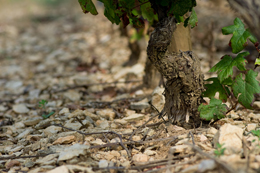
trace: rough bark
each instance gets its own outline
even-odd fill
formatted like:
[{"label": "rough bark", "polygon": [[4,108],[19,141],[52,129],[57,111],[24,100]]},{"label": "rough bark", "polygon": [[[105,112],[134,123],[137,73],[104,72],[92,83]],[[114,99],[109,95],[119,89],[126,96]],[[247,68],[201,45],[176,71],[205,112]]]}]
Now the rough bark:
[{"label": "rough bark", "polygon": [[178,122],[183,122],[186,118],[187,113],[192,114],[195,118],[198,114],[198,107],[202,101],[201,93],[204,89],[203,82],[203,76],[200,69],[200,63],[198,57],[190,51],[180,52],[180,53],[168,51],[168,46],[170,45],[173,32],[176,28],[176,23],[174,17],[166,17],[161,15],[159,18],[160,22],[156,28],[151,35],[150,38],[147,50],[148,57],[155,66],[163,76],[167,79],[165,91],[165,98],[166,102],[162,115],[164,112],[168,115],[168,119],[173,123]]},{"label": "rough bark", "polygon": [[259,33],[260,27],[260,1],[258,0],[228,0],[229,3],[231,7],[232,8],[239,13],[249,27],[250,29],[257,38],[260,39],[260,31]]},{"label": "rough bark", "polygon": [[[170,45],[168,50],[171,52],[179,52],[179,50],[184,51],[191,51],[192,49],[191,39],[190,32],[190,27],[184,27],[183,23],[181,23],[177,25],[176,28],[173,32],[173,33]],[[156,68],[151,62],[149,59],[150,58],[147,58],[145,68],[145,74],[143,80],[144,85],[149,88],[153,88],[157,87],[162,79],[161,75],[160,74]]]}]

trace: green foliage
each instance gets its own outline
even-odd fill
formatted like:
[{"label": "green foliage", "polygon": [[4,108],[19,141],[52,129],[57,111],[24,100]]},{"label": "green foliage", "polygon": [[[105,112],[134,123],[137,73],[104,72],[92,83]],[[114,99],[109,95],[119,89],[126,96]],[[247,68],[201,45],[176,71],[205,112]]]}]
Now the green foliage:
[{"label": "green foliage", "polygon": [[237,75],[232,85],[232,87],[235,97],[238,98],[238,102],[244,106],[249,109],[251,109],[251,105],[253,102],[254,98],[254,94],[260,93],[260,90],[259,83],[256,79],[256,78],[258,74],[252,70],[250,70],[245,74],[245,78],[244,80],[241,72],[238,76]]},{"label": "green foliage", "polygon": [[225,144],[221,144],[217,143],[216,146],[217,144],[217,148],[214,152],[214,154],[218,157],[222,156],[223,154],[224,156],[224,150],[225,152],[226,148],[223,148],[223,145]]},{"label": "green foliage", "polygon": [[[238,53],[235,59],[228,55],[223,56],[219,62],[215,66],[211,68],[209,72],[217,72],[218,75],[217,78],[211,78],[205,81],[208,82],[213,82],[209,84],[205,84],[205,88],[207,89],[203,94],[204,97],[209,97],[211,100],[209,105],[200,105],[199,110],[201,118],[208,120],[215,119],[213,120],[219,119],[225,117],[225,114],[235,108],[238,103],[251,110],[254,99],[254,95],[260,92],[260,88],[259,83],[256,79],[257,73],[250,69],[246,69],[246,61],[245,57],[249,55],[249,52],[245,52],[239,53],[244,48],[247,38],[254,43],[257,43],[257,41],[253,35],[249,31],[244,28],[244,25],[239,18],[235,18],[234,25],[226,27],[222,29],[223,34],[228,34],[233,33],[233,37],[231,39],[231,43],[232,51]],[[224,108],[225,106],[222,102],[230,101],[231,107],[225,110]],[[238,75],[234,76],[233,71],[234,66],[240,71]],[[219,93],[219,100],[214,98],[217,92]]]},{"label": "green foliage", "polygon": [[209,97],[210,99],[214,98],[214,97],[218,91],[219,95],[219,99],[225,101],[227,101],[227,94],[229,94],[230,93],[229,88],[224,86],[223,88],[223,86],[220,82],[218,78],[215,77],[211,78],[210,78],[205,81],[210,82],[214,82],[210,84],[205,84],[205,88],[208,89],[203,93],[203,97]]},{"label": "green foliage", "polygon": [[[118,1],[112,0],[97,0],[103,3],[105,8],[104,13],[108,20],[110,20],[114,25],[114,23],[118,25],[122,22],[125,28],[130,22],[135,28],[140,28],[144,26],[144,20],[148,20],[151,23],[158,18],[156,11],[151,4],[155,4],[160,6],[165,9],[165,13],[169,16],[174,16],[178,19],[182,18],[182,16],[188,12],[192,12],[190,17],[185,20],[186,24],[184,25],[190,24],[193,28],[197,23],[197,17],[194,9],[192,8],[196,6],[196,0],[163,0],[159,1],[155,0],[116,0]],[[91,0],[78,0],[81,7],[84,13],[88,13],[89,12],[94,15],[98,14],[95,6]]]},{"label": "green foliage", "polygon": [[89,12],[94,15],[97,15],[98,13],[96,9],[94,4],[93,4],[92,0],[78,0],[79,3],[84,13],[88,13]]},{"label": "green foliage", "polygon": [[248,39],[253,43],[255,44],[257,41],[256,37],[251,34],[248,29],[245,29],[243,22],[238,18],[237,17],[234,21],[234,25],[229,26],[222,28],[222,32],[224,35],[233,34],[233,35],[230,41],[231,43],[232,51],[233,53],[237,53],[241,51],[246,47],[248,43],[247,44],[247,39]]},{"label": "green foliage", "polygon": [[209,72],[217,72],[218,76],[219,79],[221,83],[226,79],[233,76],[233,67],[236,66],[239,70],[244,71],[246,70],[245,66],[247,61],[246,60],[244,57],[250,54],[248,53],[250,52],[245,52],[238,54],[234,59],[230,56],[229,55],[225,55],[215,66],[211,68]]},{"label": "green foliage", "polygon": [[192,29],[193,28],[196,26],[197,26],[198,21],[196,12],[195,12],[194,8],[193,8],[190,16],[184,21],[184,25],[185,27],[188,26],[189,23]]},{"label": "green foliage", "polygon": [[208,120],[214,119],[215,120],[220,119],[225,117],[225,114],[227,110],[227,106],[224,104],[222,104],[222,101],[214,98],[212,98],[209,105],[205,105],[201,104],[198,109],[200,113],[200,117],[203,119]]},{"label": "green foliage", "polygon": [[253,135],[258,137],[259,139],[260,137],[260,130],[252,130],[251,132]]},{"label": "green foliage", "polygon": [[46,114],[46,110],[45,112],[46,106],[48,102],[47,100],[42,100],[40,101],[39,102],[39,108],[41,108],[42,109],[41,114],[44,119],[48,118],[56,112],[52,111],[51,112]]},{"label": "green foliage", "polygon": [[48,102],[47,100],[43,100],[39,101],[39,107],[45,109]]}]

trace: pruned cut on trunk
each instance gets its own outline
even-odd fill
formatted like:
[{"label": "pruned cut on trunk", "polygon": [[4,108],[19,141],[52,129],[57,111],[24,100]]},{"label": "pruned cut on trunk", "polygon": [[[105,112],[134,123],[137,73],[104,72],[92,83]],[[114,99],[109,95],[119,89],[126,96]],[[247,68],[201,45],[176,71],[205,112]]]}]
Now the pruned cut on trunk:
[{"label": "pruned cut on trunk", "polygon": [[185,121],[187,113],[196,119],[198,112],[198,106],[202,103],[202,99],[201,94],[204,90],[203,81],[203,76],[201,72],[200,66],[200,62],[198,58],[195,54],[190,51],[180,52],[175,52],[171,53],[168,49],[171,42],[171,39],[173,32],[176,28],[176,23],[175,18],[171,17],[164,17],[158,25],[151,35],[147,50],[147,53],[149,58],[159,71],[167,80],[165,88],[165,96],[166,102],[163,110],[161,114],[167,113],[169,121],[173,123],[180,122],[180,123]]}]

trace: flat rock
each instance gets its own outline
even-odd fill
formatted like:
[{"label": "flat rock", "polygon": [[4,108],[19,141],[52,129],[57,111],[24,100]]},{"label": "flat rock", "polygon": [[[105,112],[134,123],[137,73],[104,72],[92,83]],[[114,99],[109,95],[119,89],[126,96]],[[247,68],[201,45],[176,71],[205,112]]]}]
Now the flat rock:
[{"label": "flat rock", "polygon": [[216,168],[217,166],[216,162],[213,160],[202,160],[198,166],[198,172],[204,172],[212,170]]},{"label": "flat rock", "polygon": [[127,124],[127,121],[123,119],[116,119],[115,118],[114,123],[123,125]]},{"label": "flat rock", "polygon": [[56,134],[62,130],[62,128],[57,126],[51,126],[47,127],[45,130],[44,128],[44,133],[46,136],[50,136],[54,134]]},{"label": "flat rock", "polygon": [[47,173],[70,173],[70,170],[64,165],[61,166],[56,168],[50,171],[47,171]]},{"label": "flat rock", "polygon": [[84,114],[83,110],[78,109],[74,111],[70,114],[69,114],[68,118],[73,118],[77,117],[80,118],[78,117],[84,115]]},{"label": "flat rock", "polygon": [[216,148],[217,144],[217,143],[222,144],[224,144],[223,148],[226,148],[225,153],[228,154],[237,153],[241,152],[242,146],[242,141],[243,129],[237,126],[232,125],[228,123],[220,127],[219,131],[216,133],[213,140],[215,148]]},{"label": "flat rock", "polygon": [[41,117],[32,117],[34,118],[30,118],[24,121],[24,123],[23,121],[24,125],[28,126],[32,126],[37,124],[42,120],[44,119]]},{"label": "flat rock", "polygon": [[139,120],[144,118],[146,116],[144,114],[140,114],[134,113],[136,114],[133,114],[127,117],[123,118],[123,120],[130,121]]},{"label": "flat rock", "polygon": [[62,144],[68,144],[73,142],[77,139],[76,138],[75,136],[67,136],[65,137],[59,137],[55,142],[54,140],[53,145]]},{"label": "flat rock", "polygon": [[99,168],[103,168],[108,167],[108,163],[109,164],[107,160],[100,160],[98,164],[99,166]]},{"label": "flat rock", "polygon": [[3,112],[7,110],[8,108],[2,105],[0,105],[0,112]]},{"label": "flat rock", "polygon": [[97,120],[96,123],[96,125],[102,129],[106,129],[109,128],[109,124],[107,120]]},{"label": "flat rock", "polygon": [[108,120],[114,120],[115,116],[115,112],[111,109],[104,109],[97,111],[96,114]]},{"label": "flat rock", "polygon": [[60,110],[58,114],[61,115],[63,115],[67,113],[71,113],[70,112],[68,108],[62,108],[64,109]]},{"label": "flat rock", "polygon": [[160,113],[163,110],[165,102],[165,98],[163,94],[164,90],[164,88],[158,86],[158,87],[155,88],[152,94],[151,103]]},{"label": "flat rock", "polygon": [[86,110],[84,112],[85,115],[90,117],[91,119],[95,121],[100,119],[100,116],[97,115]]},{"label": "flat rock", "polygon": [[81,94],[76,91],[72,90],[70,90],[64,93],[64,97],[74,102],[75,101],[79,101],[81,96]]},{"label": "flat rock", "polygon": [[15,104],[17,105],[13,105],[13,111],[17,113],[28,113],[30,110],[24,105],[26,104]]},{"label": "flat rock", "polygon": [[248,124],[246,128],[247,130],[248,131],[255,130],[257,126],[257,124],[253,123],[249,124]]},{"label": "flat rock", "polygon": [[188,145],[179,145],[171,147],[171,149],[170,150],[174,153],[187,153],[191,151],[192,150],[190,146]]},{"label": "flat rock", "polygon": [[86,155],[88,152],[89,146],[87,145],[75,144],[69,147],[67,147],[61,152],[60,152],[59,156],[58,161],[68,160],[81,155]]},{"label": "flat rock", "polygon": [[145,154],[135,154],[132,159],[135,164],[138,165],[145,164],[143,163],[148,161],[148,156]]},{"label": "flat rock", "polygon": [[45,165],[52,165],[56,164],[57,158],[59,155],[60,154],[52,154],[48,155],[44,157],[37,160],[36,159],[36,164]]},{"label": "flat rock", "polygon": [[146,102],[135,102],[137,103],[132,103],[130,104],[130,108],[136,110],[142,110],[150,107],[150,104]]},{"label": "flat rock", "polygon": [[33,130],[34,129],[28,128],[25,130],[17,136],[15,138],[19,140],[23,138],[27,138],[25,137],[30,134]]}]

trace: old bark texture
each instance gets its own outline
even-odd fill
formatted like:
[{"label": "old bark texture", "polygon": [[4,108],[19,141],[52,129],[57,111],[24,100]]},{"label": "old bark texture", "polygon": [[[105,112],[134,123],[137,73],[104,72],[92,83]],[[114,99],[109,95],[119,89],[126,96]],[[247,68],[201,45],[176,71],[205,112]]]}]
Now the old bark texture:
[{"label": "old bark texture", "polygon": [[165,97],[166,101],[164,109],[162,113],[166,113],[168,115],[168,119],[173,123],[178,122],[183,122],[186,118],[187,112],[191,113],[194,118],[198,115],[198,106],[201,104],[202,100],[201,94],[204,90],[203,81],[203,76],[200,69],[200,63],[198,57],[190,51],[180,52],[180,53],[168,51],[168,46],[170,45],[173,32],[176,28],[176,23],[174,17],[163,17],[158,25],[151,35],[150,38],[147,50],[148,57],[155,66],[163,76],[167,79],[165,91]]}]

